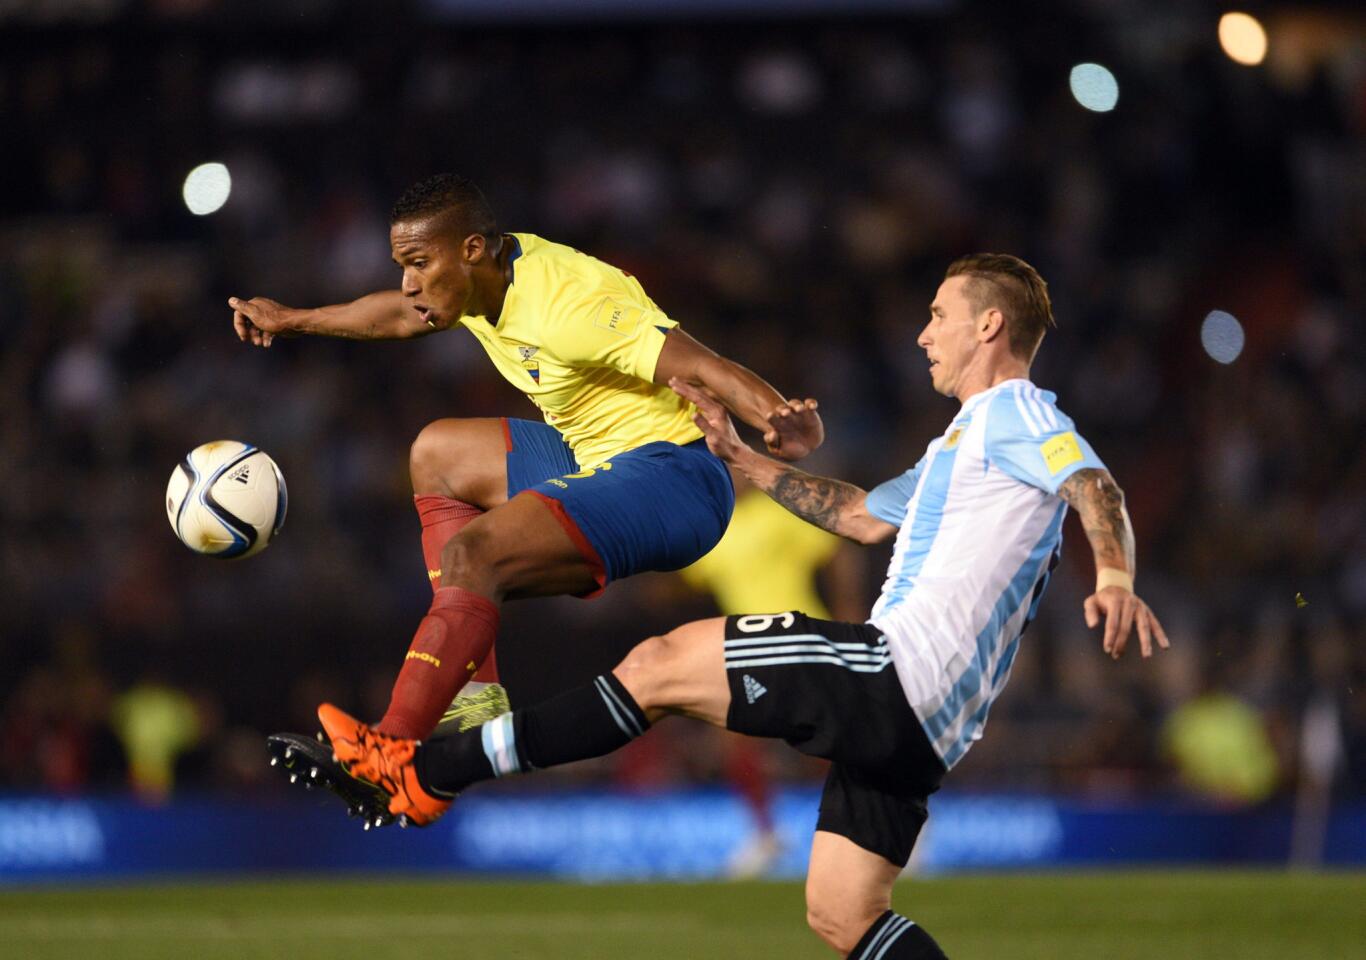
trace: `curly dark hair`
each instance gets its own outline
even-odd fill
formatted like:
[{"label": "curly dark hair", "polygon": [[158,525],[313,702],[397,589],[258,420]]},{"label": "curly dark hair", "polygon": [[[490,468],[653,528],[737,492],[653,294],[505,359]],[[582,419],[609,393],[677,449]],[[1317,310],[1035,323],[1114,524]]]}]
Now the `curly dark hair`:
[{"label": "curly dark hair", "polygon": [[497,233],[496,220],[484,194],[472,181],[453,173],[440,173],[421,180],[406,189],[393,206],[390,219],[390,224],[426,218],[451,210],[457,211],[460,217],[460,228],[465,235],[476,233],[489,237]]}]

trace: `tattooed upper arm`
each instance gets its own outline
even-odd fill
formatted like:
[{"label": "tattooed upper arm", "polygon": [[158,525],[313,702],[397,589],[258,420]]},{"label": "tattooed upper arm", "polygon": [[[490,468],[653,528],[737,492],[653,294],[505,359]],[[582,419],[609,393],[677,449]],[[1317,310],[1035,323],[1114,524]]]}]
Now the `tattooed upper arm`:
[{"label": "tattooed upper arm", "polygon": [[1095,553],[1098,567],[1113,567],[1135,573],[1134,543],[1132,531],[1124,504],[1123,492],[1106,469],[1084,468],[1075,472],[1059,487],[1058,495],[1078,512],[1085,531]]},{"label": "tattooed upper arm", "polygon": [[1107,470],[1087,467],[1077,470],[1060,485],[1057,495],[1080,511],[1082,502],[1087,498],[1097,495],[1108,484],[1120,497],[1122,504],[1122,494]]}]

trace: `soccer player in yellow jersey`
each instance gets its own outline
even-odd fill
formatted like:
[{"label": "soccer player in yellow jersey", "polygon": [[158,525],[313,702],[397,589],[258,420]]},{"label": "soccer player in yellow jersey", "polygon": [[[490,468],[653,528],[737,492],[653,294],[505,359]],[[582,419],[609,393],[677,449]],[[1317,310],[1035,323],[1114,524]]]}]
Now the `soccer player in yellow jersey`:
[{"label": "soccer player in yellow jersey", "polygon": [[342,305],[296,310],[264,298],[229,300],[239,339],[267,348],[278,335],[317,334],[362,339],[407,339],[462,326],[478,339],[497,369],[541,409],[545,423],[511,419],[442,419],[425,426],[411,447],[410,471],[434,599],[411,644],[378,730],[402,737],[427,738],[456,694],[490,657],[503,599],[562,594],[592,595],[611,581],[645,570],[677,570],[705,554],[724,533],[733,505],[733,487],[726,468],[707,448],[693,419],[694,408],[666,386],[672,377],[699,386],[763,435],[769,451],[784,459],[797,460],[821,443],[824,431],[813,401],[787,400],[753,372],[714,353],[677,327],[629,274],[571,248],[525,233],[501,233],[483,193],[463,177],[443,173],[410,186],[393,208],[390,233],[392,257],[402,270],[401,289],[376,293]]}]

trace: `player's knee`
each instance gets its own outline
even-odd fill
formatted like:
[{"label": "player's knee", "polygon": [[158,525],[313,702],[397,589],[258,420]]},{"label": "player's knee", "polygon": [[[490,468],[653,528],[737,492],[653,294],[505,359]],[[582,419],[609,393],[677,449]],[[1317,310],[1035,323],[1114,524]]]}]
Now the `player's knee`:
[{"label": "player's knee", "polygon": [[870,927],[890,905],[889,900],[885,902],[880,898],[854,895],[835,878],[820,879],[809,875],[806,890],[807,924],[828,945],[842,954],[847,954],[860,940]]},{"label": "player's knee", "polygon": [[807,900],[807,925],[824,942],[842,955],[847,955],[858,943],[874,918],[865,921],[848,913],[833,909],[822,901]]},{"label": "player's knee", "polygon": [[506,502],[506,437],[501,421],[493,419],[471,419],[448,418],[430,422],[417,435],[410,447],[409,468],[413,491],[417,496],[432,495],[458,499],[487,510]]},{"label": "player's knee", "polygon": [[452,487],[448,476],[451,468],[454,443],[460,421],[452,419],[442,419],[427,424],[417,435],[410,447],[409,458],[410,477],[415,494],[434,494],[448,496],[452,495]]},{"label": "player's knee", "polygon": [[632,649],[614,671],[642,708],[648,710],[669,706],[666,686],[677,658],[677,644],[667,635],[647,638]]}]

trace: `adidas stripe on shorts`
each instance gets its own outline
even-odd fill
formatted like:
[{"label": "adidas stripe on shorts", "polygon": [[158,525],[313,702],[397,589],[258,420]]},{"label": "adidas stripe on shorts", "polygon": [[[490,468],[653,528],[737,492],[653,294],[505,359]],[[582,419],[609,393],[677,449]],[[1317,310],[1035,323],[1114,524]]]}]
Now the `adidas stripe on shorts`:
[{"label": "adidas stripe on shorts", "polygon": [[894,863],[905,866],[927,814],[926,798],[937,789],[945,770],[907,701],[888,652],[886,637],[873,625],[820,620],[795,612],[727,617],[725,628],[725,659],[731,698],[727,728],[748,735],[783,739],[801,752],[833,761],[823,791],[817,829],[839,834]]}]

